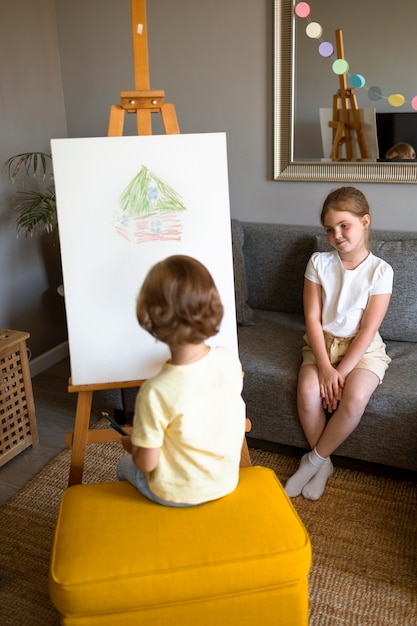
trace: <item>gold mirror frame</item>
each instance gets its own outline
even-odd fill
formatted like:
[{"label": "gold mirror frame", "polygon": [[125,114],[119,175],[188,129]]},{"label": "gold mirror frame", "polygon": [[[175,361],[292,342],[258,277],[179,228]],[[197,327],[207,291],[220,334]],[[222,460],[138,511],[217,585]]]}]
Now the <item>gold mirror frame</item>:
[{"label": "gold mirror frame", "polygon": [[417,163],[401,162],[390,163],[384,162],[343,162],[293,161],[294,131],[294,91],[293,87],[294,65],[294,5],[293,0],[274,0],[274,75],[275,79],[274,86],[274,179],[278,181],[333,182],[404,183],[417,183]]}]

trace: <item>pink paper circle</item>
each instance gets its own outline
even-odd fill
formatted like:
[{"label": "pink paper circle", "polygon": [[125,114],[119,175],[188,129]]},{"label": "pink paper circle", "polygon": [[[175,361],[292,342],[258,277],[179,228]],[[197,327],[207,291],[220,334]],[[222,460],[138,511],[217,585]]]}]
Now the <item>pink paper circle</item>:
[{"label": "pink paper circle", "polygon": [[414,110],[417,110],[417,95],[413,97],[411,101],[411,105]]},{"label": "pink paper circle", "polygon": [[310,14],[311,10],[310,5],[306,2],[300,2],[296,5],[295,10],[295,12],[298,17],[303,18],[307,18]]},{"label": "pink paper circle", "polygon": [[325,57],[329,57],[333,54],[334,50],[334,49],[333,45],[329,42],[325,41],[319,45],[319,52],[321,56]]}]

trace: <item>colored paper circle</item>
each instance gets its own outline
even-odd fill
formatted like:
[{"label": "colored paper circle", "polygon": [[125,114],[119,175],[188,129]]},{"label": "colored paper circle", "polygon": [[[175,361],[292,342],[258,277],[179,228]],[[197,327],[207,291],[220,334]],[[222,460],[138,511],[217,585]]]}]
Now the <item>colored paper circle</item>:
[{"label": "colored paper circle", "polygon": [[310,5],[306,2],[300,2],[296,5],[295,10],[295,12],[298,17],[303,18],[307,18],[310,14],[311,10]]},{"label": "colored paper circle", "polygon": [[417,95],[413,97],[411,101],[411,105],[414,110],[417,110]]},{"label": "colored paper circle", "polygon": [[306,28],[306,33],[308,37],[315,39],[319,39],[321,36],[323,31],[322,27],[319,23],[315,22],[310,22]]},{"label": "colored paper circle", "polygon": [[362,88],[365,84],[365,78],[361,75],[357,74],[353,74],[350,78],[350,82],[353,87],[358,88]]},{"label": "colored paper circle", "polygon": [[334,50],[334,49],[333,45],[329,42],[325,41],[326,42],[322,42],[319,46],[319,52],[321,56],[325,57],[329,57],[333,54]]},{"label": "colored paper circle", "polygon": [[332,68],[334,73],[340,75],[345,74],[349,71],[349,66],[348,62],[344,59],[338,59],[333,63]]},{"label": "colored paper circle", "polygon": [[399,94],[392,94],[388,97],[388,101],[391,106],[398,107],[403,105],[405,101],[405,99],[403,95]]},{"label": "colored paper circle", "polygon": [[377,86],[373,86],[369,88],[368,95],[369,99],[373,101],[377,101],[381,99],[382,97],[382,90]]}]

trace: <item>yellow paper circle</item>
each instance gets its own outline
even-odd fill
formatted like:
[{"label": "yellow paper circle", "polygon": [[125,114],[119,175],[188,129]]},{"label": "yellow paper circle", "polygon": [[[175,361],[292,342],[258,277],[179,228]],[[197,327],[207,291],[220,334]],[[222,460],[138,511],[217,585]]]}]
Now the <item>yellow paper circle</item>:
[{"label": "yellow paper circle", "polygon": [[321,36],[323,31],[322,27],[319,23],[315,22],[310,22],[306,28],[306,33],[308,37],[315,39],[319,39]]},{"label": "yellow paper circle", "polygon": [[399,94],[392,94],[388,97],[388,101],[391,106],[398,107],[403,105],[405,101],[405,99],[403,95]]}]

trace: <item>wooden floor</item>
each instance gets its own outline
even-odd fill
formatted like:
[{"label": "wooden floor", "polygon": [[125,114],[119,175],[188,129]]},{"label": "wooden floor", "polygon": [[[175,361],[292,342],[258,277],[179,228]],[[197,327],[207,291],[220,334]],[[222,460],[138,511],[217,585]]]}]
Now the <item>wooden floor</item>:
[{"label": "wooden floor", "polygon": [[[73,431],[77,394],[68,394],[67,387],[70,373],[69,360],[65,359],[57,364],[34,377],[32,381],[38,431],[39,435],[39,444],[34,447],[30,447],[23,451],[0,468],[0,505],[15,493],[47,463],[66,447],[64,439],[66,431]],[[93,405],[92,422],[99,417],[99,411]]]}]

